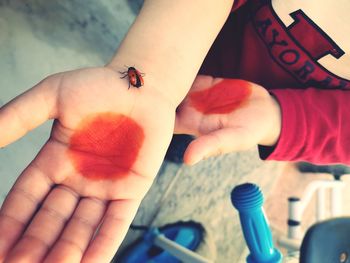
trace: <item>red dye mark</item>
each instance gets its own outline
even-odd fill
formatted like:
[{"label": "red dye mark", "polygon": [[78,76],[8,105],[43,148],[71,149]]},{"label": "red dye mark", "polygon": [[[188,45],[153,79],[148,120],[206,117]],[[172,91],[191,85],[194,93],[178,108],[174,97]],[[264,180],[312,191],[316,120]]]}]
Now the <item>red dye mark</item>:
[{"label": "red dye mark", "polygon": [[189,96],[191,104],[194,108],[204,114],[224,114],[229,113],[241,106],[243,102],[244,102],[248,99],[252,92],[250,83],[246,81],[242,80],[234,79],[226,79],[209,88],[204,90],[192,92]]},{"label": "red dye mark", "polygon": [[82,121],[78,128],[71,138],[68,153],[77,171],[85,177],[93,180],[110,179],[116,179],[126,175],[134,163],[144,140],[144,136],[143,129],[132,119],[124,115],[112,113],[104,113],[88,117]]}]

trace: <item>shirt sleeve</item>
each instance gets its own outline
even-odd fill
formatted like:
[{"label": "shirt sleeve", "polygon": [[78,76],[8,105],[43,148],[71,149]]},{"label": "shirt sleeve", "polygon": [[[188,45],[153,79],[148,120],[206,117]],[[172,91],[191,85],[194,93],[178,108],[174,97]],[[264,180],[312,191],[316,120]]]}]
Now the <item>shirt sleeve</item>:
[{"label": "shirt sleeve", "polygon": [[281,107],[282,115],[282,124],[280,137],[277,144],[273,147],[269,147],[259,146],[259,154],[262,159],[271,160],[298,161],[307,161],[316,164],[332,164],[337,163],[350,164],[350,91],[344,90],[322,90],[313,88],[303,89],[278,89],[269,91],[276,97]]}]

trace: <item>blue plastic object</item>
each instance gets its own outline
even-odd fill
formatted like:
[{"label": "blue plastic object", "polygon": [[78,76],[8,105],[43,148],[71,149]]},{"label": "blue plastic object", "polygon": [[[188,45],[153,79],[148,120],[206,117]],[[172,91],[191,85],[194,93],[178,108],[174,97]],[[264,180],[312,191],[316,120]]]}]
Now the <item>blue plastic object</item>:
[{"label": "blue plastic object", "polygon": [[248,247],[250,251],[250,253],[247,258],[247,262],[252,263],[273,263],[282,262],[282,254],[274,247],[271,232],[269,227],[262,207],[264,200],[263,195],[260,190],[259,187],[254,184],[246,183],[245,184],[239,185],[234,188],[231,193],[231,200],[234,207],[238,210],[243,233]]},{"label": "blue plastic object", "polygon": [[179,260],[166,251],[153,245],[153,240],[159,235],[165,235],[169,239],[184,247],[185,247],[193,251],[196,250],[202,241],[203,237],[204,229],[201,224],[190,221],[191,222],[180,222],[173,224],[167,225],[163,227],[159,228],[152,228],[147,231],[143,238],[137,241],[127,249],[117,261],[123,263],[138,263],[142,262],[163,263],[181,263]]}]

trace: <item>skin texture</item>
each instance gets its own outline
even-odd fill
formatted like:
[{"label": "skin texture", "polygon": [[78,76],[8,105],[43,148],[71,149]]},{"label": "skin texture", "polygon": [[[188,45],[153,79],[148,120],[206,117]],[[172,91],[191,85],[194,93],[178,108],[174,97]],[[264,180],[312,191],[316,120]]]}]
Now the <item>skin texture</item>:
[{"label": "skin texture", "polygon": [[50,137],[36,157],[22,173],[17,180],[0,209],[0,262],[13,263],[24,262],[37,263],[66,262],[101,263],[110,262],[125,235],[142,199],[148,190],[162,162],[173,133],[175,113],[175,108],[157,90],[150,88],[148,80],[142,88],[128,88],[128,83],[120,77],[119,72],[105,67],[78,70],[57,74],[47,78],[0,109],[0,134],[0,147],[7,145],[50,118],[55,119]]},{"label": "skin texture", "polygon": [[197,110],[205,115],[210,114],[226,114],[231,112],[242,106],[247,100],[250,96],[252,92],[251,86],[249,82],[237,79],[224,79],[211,87],[203,90],[191,92],[189,95],[189,100],[192,106]]},{"label": "skin texture", "polygon": [[281,115],[279,105],[269,93],[262,87],[256,84],[242,80],[214,78],[210,76],[199,75],[195,80],[188,95],[177,109],[175,133],[182,134],[190,134],[198,137],[190,143],[184,154],[184,161],[188,164],[194,164],[205,158],[217,155],[231,152],[247,150],[257,146],[257,144],[272,146],[277,142],[280,133],[281,121]]},{"label": "skin texture", "polygon": [[134,163],[144,140],[144,133],[141,127],[133,120],[125,115],[112,113],[102,113],[84,118],[71,138],[69,146],[68,154],[73,163],[76,170],[83,176],[91,180],[116,179],[127,175]]}]

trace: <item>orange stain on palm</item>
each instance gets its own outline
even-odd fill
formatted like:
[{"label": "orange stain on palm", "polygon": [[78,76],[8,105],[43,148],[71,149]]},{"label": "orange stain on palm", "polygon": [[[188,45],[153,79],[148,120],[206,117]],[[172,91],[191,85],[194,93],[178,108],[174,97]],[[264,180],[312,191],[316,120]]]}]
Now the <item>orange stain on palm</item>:
[{"label": "orange stain on palm", "polygon": [[76,170],[83,176],[91,180],[116,179],[127,175],[136,160],[137,157],[144,140],[144,133],[142,128],[133,120],[125,115],[112,113],[103,113],[90,116],[86,118],[81,122],[70,140],[68,154]]},{"label": "orange stain on palm", "polygon": [[190,102],[193,107],[200,112],[204,114],[226,114],[231,112],[240,107],[250,96],[252,91],[250,83],[246,81],[237,79],[225,79],[218,83],[207,89],[193,92],[189,96]]}]

